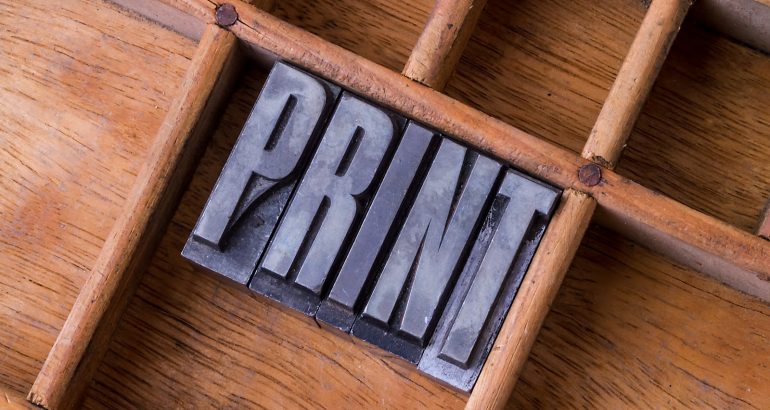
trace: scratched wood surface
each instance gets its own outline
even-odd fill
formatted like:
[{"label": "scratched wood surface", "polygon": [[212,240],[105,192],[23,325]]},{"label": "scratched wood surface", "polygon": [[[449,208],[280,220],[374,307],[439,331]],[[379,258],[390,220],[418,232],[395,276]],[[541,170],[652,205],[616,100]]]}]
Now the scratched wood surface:
[{"label": "scratched wood surface", "polygon": [[[12,35],[2,37],[0,120],[0,233],[0,385],[13,402],[28,390],[136,176],[138,157],[145,152],[186,69],[195,44],[161,28],[131,18],[101,2],[66,2],[56,8],[41,1],[22,14],[11,3],[0,2],[0,25]],[[210,148],[135,297],[87,397],[86,408],[226,406],[353,407],[382,405],[397,408],[425,405],[461,408],[465,399],[378,352],[326,331],[190,265],[178,255],[264,75],[252,67],[236,93]],[[568,276],[511,401],[511,407],[706,407],[769,408],[770,390],[770,308],[601,229],[593,228]],[[645,10],[634,0],[615,0],[612,8],[597,0],[491,1],[447,92],[529,131],[579,152]],[[619,167],[677,198],[746,228],[754,203],[762,196],[759,174],[744,177],[746,167],[760,171],[770,152],[759,104],[768,94],[766,57],[692,25],[682,41],[677,44],[630,143],[629,156]],[[430,2],[308,2],[279,2],[275,14],[399,72],[430,10]],[[737,200],[731,204],[711,199],[709,179],[720,172],[682,167],[673,174],[693,183],[685,190],[664,185],[666,164],[721,156],[726,152],[750,157],[720,161],[719,168],[739,173],[726,187]],[[696,73],[701,52],[689,52],[688,44],[699,44],[709,55],[707,73]],[[706,118],[721,120],[721,127],[701,127],[689,134],[677,131]],[[668,134],[679,144],[668,157],[657,158]],[[647,175],[635,158],[651,161],[661,170]],[[725,131],[732,123],[742,132],[732,139]],[[650,134],[658,136],[657,144],[642,141]],[[680,92],[696,103],[682,105]],[[745,141],[760,141],[757,149]]]}]

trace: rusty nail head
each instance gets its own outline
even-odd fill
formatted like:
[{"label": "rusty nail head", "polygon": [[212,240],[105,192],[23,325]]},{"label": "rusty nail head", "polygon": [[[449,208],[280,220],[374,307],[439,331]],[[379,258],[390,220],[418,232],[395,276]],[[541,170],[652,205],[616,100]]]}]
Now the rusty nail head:
[{"label": "rusty nail head", "polygon": [[217,24],[223,27],[231,26],[236,22],[238,18],[238,14],[234,6],[231,4],[224,3],[216,7],[215,14]]},{"label": "rusty nail head", "polygon": [[601,168],[598,164],[590,163],[580,167],[578,171],[578,175],[580,182],[588,186],[595,186],[601,182],[602,176]]}]

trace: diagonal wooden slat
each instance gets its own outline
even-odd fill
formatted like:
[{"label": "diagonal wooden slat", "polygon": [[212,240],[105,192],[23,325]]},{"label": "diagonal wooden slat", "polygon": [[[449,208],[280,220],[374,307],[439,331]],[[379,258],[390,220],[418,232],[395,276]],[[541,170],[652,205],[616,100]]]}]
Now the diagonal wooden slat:
[{"label": "diagonal wooden slat", "polygon": [[638,116],[691,4],[692,0],[655,0],[651,4],[620,69],[582,152],[582,156],[610,169],[614,169]]},{"label": "diagonal wooden slat", "polygon": [[[596,204],[595,199],[569,188],[563,195],[559,208],[549,226],[533,259],[532,263],[504,322],[487,361],[466,405],[467,409],[497,408],[505,405],[544,319],[577,250],[593,214]],[[442,90],[461,55],[481,11],[482,3],[465,0],[451,1],[438,1],[428,22],[404,69],[403,74],[437,90]],[[469,16],[472,7],[478,8]]]},{"label": "diagonal wooden slat", "polygon": [[181,88],[168,113],[149,152],[128,199],[125,210],[114,226],[53,347],[28,396],[28,400],[39,406],[51,409],[76,408],[83,393],[107,349],[112,334],[145,268],[145,263],[153,254],[206,142],[208,134],[240,64],[236,60],[237,40],[232,34],[211,24],[206,28]]},{"label": "diagonal wooden slat", "polygon": [[[519,376],[546,316],[594,214],[596,200],[569,188],[564,195],[560,210],[549,226],[511,309],[508,314],[488,360],[467,404],[466,409],[492,409],[504,408]],[[632,44],[629,52],[584,148],[583,156],[611,168],[617,160],[659,69],[686,13],[690,2],[675,0],[655,0],[648,11]]]},{"label": "diagonal wooden slat", "polygon": [[426,24],[402,72],[405,76],[437,90],[443,90],[455,68],[483,10],[487,0],[437,0]]}]

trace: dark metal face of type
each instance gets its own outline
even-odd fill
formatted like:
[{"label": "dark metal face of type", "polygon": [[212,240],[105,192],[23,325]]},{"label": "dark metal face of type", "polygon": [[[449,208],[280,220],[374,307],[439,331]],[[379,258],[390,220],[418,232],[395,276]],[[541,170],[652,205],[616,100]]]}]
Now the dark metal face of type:
[{"label": "dark metal face of type", "polygon": [[330,326],[384,348],[417,365],[420,370],[462,390],[471,391],[540,240],[560,194],[555,188],[533,179],[422,126],[372,104],[324,80],[280,62],[274,66],[183,251],[185,257]]}]

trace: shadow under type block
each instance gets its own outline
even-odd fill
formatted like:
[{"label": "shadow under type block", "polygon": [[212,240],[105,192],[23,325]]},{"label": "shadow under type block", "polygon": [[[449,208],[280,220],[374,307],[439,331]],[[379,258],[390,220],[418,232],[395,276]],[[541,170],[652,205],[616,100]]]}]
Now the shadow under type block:
[{"label": "shadow under type block", "polygon": [[560,194],[557,189],[507,167],[432,130],[368,102],[324,80],[281,62],[275,64],[182,253],[187,259],[249,287],[253,291],[316,318],[318,322],[381,347],[418,366],[420,370],[467,393],[473,387],[524,276]]}]

